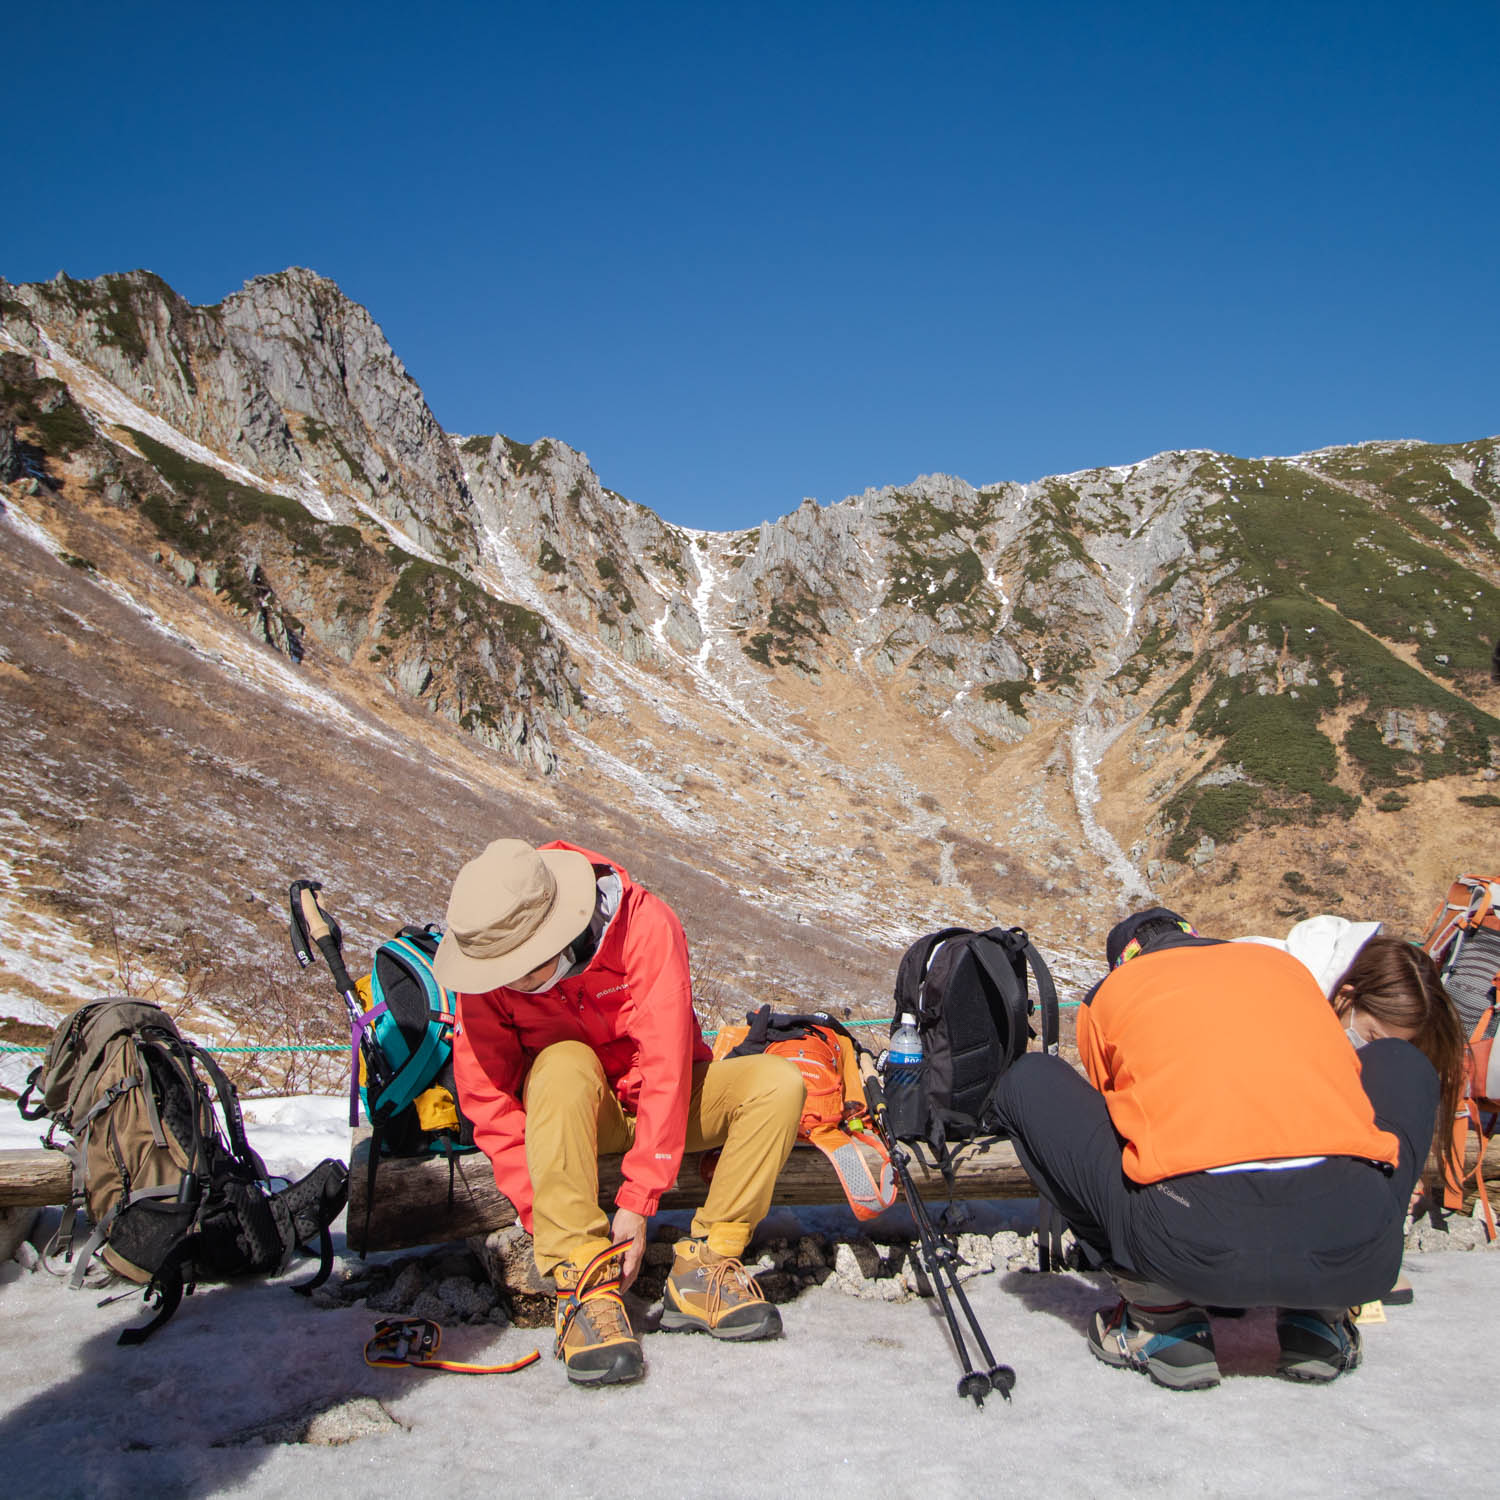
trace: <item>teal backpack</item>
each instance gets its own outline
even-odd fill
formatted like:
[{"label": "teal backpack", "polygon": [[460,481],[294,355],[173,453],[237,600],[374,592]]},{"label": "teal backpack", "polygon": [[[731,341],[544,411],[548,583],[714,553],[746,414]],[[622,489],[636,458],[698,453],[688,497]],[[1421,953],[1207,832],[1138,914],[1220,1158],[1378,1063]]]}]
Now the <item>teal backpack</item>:
[{"label": "teal backpack", "polygon": [[452,1067],[452,1041],[456,1020],[456,995],[440,986],[431,967],[443,932],[436,925],[407,926],[377,947],[370,974],[352,982],[344,962],[341,929],[316,898],[322,883],[301,878],[291,884],[289,896],[290,934],[294,954],[302,969],[314,964],[313,949],[323,955],[346,1007],[351,1023],[350,1125],[356,1127],[361,1100],[371,1127],[366,1184],[365,1241],[380,1156],[438,1154],[449,1157],[451,1194],[454,1156],[475,1150],[472,1127],[459,1109]]},{"label": "teal backpack", "polygon": [[431,967],[442,933],[434,924],[404,928],[376,948],[370,974],[355,982],[355,988],[366,1007],[355,1025],[352,1053],[351,1097],[356,1085],[372,1128],[372,1162],[377,1149],[391,1155],[450,1154],[474,1149],[472,1127],[459,1110],[452,1068],[452,1041],[456,1015],[456,996],[439,984]]}]

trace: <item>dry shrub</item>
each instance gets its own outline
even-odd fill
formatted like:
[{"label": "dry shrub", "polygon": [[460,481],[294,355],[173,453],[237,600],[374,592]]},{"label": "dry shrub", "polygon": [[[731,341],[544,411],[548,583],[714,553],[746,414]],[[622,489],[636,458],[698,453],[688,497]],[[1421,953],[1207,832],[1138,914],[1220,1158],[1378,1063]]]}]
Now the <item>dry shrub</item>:
[{"label": "dry shrub", "polygon": [[[251,964],[229,964],[206,940],[190,934],[178,946],[176,983],[167,983],[148,962],[137,940],[111,915],[109,925],[114,961],[114,982],[119,991],[160,1006],[188,1037],[211,1051],[239,1092],[249,1097],[338,1090],[347,1079],[344,1009],[326,975],[320,985],[302,977],[289,958],[278,953]],[[336,1045],[337,1051],[307,1051],[303,1048]]]},{"label": "dry shrub", "polygon": [[250,972],[238,971],[226,977],[217,990],[220,1009],[228,1015],[234,1028],[223,1046],[246,1046],[256,1050],[223,1054],[222,1063],[242,1094],[277,1095],[337,1090],[347,1077],[347,1048],[341,1045],[336,1052],[299,1050],[342,1042],[344,1008],[328,983],[314,988],[302,982],[288,960]]}]

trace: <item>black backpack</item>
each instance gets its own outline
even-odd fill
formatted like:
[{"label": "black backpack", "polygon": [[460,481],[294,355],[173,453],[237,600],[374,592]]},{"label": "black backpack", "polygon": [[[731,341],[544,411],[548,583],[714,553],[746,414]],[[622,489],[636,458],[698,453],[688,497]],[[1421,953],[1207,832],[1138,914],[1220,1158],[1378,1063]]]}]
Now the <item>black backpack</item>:
[{"label": "black backpack", "polygon": [[[900,962],[895,988],[894,1034],[904,1013],[915,1015],[923,1046],[923,1082],[920,1091],[900,1097],[887,1124],[899,1139],[927,1142],[938,1160],[947,1161],[947,1144],[997,1132],[988,1105],[1000,1079],[1036,1034],[1030,1020],[1040,1003],[1042,1047],[1056,1054],[1058,1042],[1058,1011],[1055,985],[1046,963],[1021,927],[972,930],[955,926],[925,936],[909,947]],[[1027,966],[1036,980],[1036,1001],[1028,995]]]},{"label": "black backpack", "polygon": [[[26,1120],[51,1119],[43,1145],[65,1152],[73,1166],[70,1201],[46,1254],[72,1264],[71,1286],[81,1288],[96,1255],[112,1272],[141,1284],[158,1300],[152,1321],[122,1333],[120,1343],[140,1343],[169,1318],[196,1282],[278,1272],[302,1243],[317,1239],[322,1257],[318,1274],[297,1291],[311,1291],[331,1270],[332,1248],[328,1225],[344,1209],[348,1174],[343,1162],[327,1160],[298,1183],[276,1190],[246,1136],[236,1090],[208,1052],[183,1038],[171,1018],[154,1004],[128,997],[111,997],[87,1003],[58,1025],[44,1061],[31,1074],[17,1106]],[[73,1240],[86,1233],[76,1253]]]}]

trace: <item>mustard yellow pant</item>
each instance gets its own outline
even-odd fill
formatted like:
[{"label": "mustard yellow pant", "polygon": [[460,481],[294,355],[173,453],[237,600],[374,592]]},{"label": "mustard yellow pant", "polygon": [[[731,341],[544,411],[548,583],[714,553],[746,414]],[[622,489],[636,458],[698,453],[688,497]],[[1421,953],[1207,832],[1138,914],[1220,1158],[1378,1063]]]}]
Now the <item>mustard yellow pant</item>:
[{"label": "mustard yellow pant", "polygon": [[[545,1275],[564,1260],[581,1265],[611,1245],[609,1218],[599,1204],[598,1156],[627,1151],[634,1142],[636,1119],[625,1113],[608,1085],[597,1055],[584,1042],[564,1041],[545,1048],[533,1062],[524,1088],[526,1155],[533,1191],[534,1252],[538,1270]],[[795,1064],[783,1057],[761,1055],[694,1064],[685,1147],[690,1152],[723,1147],[703,1207],[695,1214],[689,1231],[719,1254],[738,1257],[770,1205],[776,1180],[793,1144],[803,1105],[804,1085]]]}]

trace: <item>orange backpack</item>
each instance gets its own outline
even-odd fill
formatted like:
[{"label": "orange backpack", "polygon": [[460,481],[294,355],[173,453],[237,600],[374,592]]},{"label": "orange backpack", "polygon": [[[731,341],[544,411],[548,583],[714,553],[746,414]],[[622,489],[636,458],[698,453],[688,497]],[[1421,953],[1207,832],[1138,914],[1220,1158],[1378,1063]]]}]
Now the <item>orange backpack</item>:
[{"label": "orange backpack", "polygon": [[720,1029],[712,1052],[716,1060],[765,1052],[790,1058],[797,1066],[806,1086],[806,1099],[797,1135],[822,1151],[834,1167],[852,1211],[861,1220],[872,1218],[895,1203],[897,1186],[889,1154],[871,1122],[852,1040],[838,1023],[824,1013],[805,1015],[773,1014],[769,1005],[747,1015],[747,1024]]},{"label": "orange backpack", "polygon": [[1437,963],[1444,983],[1469,1035],[1468,1080],[1463,1104],[1453,1123],[1453,1143],[1458,1162],[1462,1164],[1470,1128],[1477,1136],[1479,1157],[1472,1174],[1462,1171],[1456,1181],[1451,1172],[1445,1172],[1444,1207],[1453,1210],[1461,1208],[1465,1186],[1471,1174],[1490,1240],[1496,1238],[1496,1225],[1483,1178],[1483,1156],[1500,1107],[1500,1049],[1494,1047],[1500,1011],[1497,995],[1500,967],[1500,880],[1480,875],[1464,875],[1455,880],[1431,918],[1422,946]]}]

